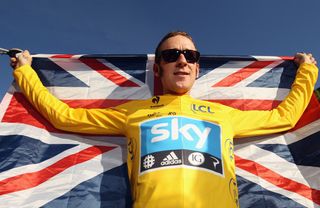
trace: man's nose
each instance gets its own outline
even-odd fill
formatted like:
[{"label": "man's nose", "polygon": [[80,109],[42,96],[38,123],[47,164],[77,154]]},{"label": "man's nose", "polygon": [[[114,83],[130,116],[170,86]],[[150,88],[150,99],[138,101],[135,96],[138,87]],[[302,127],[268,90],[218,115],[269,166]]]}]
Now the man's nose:
[{"label": "man's nose", "polygon": [[176,62],[177,66],[183,66],[187,65],[188,62],[187,61],[184,55],[182,54],[180,54]]}]

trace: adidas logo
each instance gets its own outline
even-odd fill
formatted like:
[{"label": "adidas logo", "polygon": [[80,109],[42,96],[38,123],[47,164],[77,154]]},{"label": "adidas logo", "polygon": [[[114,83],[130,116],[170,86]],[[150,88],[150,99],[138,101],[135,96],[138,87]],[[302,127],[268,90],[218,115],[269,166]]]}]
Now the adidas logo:
[{"label": "adidas logo", "polygon": [[173,165],[177,164],[181,164],[182,163],[181,159],[178,158],[176,154],[173,151],[171,152],[165,157],[161,163],[162,166]]}]

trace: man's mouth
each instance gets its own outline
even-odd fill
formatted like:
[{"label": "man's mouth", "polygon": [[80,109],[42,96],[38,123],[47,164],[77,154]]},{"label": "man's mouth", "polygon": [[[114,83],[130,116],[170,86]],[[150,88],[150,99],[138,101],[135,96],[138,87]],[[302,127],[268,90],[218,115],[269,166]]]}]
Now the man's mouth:
[{"label": "man's mouth", "polygon": [[174,72],[174,75],[189,75],[189,73],[187,72],[177,71],[179,72]]}]

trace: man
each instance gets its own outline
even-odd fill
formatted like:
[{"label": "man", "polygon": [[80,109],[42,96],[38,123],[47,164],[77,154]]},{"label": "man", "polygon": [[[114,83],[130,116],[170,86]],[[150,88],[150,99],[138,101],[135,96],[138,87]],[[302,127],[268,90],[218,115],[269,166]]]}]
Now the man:
[{"label": "man", "polygon": [[[29,100],[56,128],[69,131],[93,134],[121,134],[127,137],[129,146],[128,163],[128,170],[132,188],[132,194],[135,207],[239,207],[238,201],[233,152],[233,138],[261,135],[288,130],[294,126],[306,107],[312,95],[318,72],[315,61],[311,54],[298,53],[294,61],[300,66],[291,91],[286,99],[275,109],[271,111],[242,111],[219,104],[196,100],[189,96],[190,90],[199,72],[199,54],[190,36],[183,32],[173,32],[165,36],[157,47],[154,68],[155,75],[160,78],[163,88],[164,95],[145,100],[133,101],[110,109],[73,109],[52,96],[42,84],[36,74],[31,67],[31,56],[26,50],[16,59],[12,58],[11,63],[14,68],[14,76],[21,89]],[[191,109],[203,109],[197,111]]]}]

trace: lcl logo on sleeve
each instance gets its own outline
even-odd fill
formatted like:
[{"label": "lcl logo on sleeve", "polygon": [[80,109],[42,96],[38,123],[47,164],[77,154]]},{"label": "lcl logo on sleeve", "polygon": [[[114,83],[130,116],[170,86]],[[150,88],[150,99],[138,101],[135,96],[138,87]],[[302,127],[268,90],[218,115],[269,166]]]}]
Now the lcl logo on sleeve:
[{"label": "lcl logo on sleeve", "polygon": [[[221,158],[221,130],[219,125],[210,122],[179,116],[168,116],[146,121],[140,124],[141,140],[141,154],[140,173],[147,171],[152,171],[158,168],[173,168],[181,165],[201,168],[219,175],[223,175],[223,166]],[[151,156],[153,158],[152,162],[152,166],[149,165]]]}]

